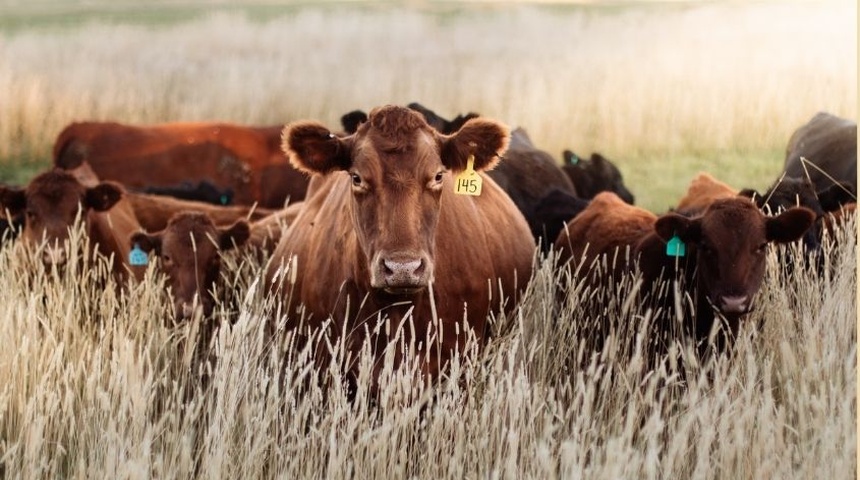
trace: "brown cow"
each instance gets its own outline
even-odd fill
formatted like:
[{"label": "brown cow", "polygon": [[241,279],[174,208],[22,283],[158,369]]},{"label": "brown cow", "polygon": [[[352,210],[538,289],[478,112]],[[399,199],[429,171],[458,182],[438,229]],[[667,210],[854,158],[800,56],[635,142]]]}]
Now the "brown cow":
[{"label": "brown cow", "polygon": [[206,213],[186,212],[173,216],[164,230],[151,234],[137,232],[129,237],[130,248],[138,247],[145,252],[154,252],[160,261],[160,266],[167,276],[174,298],[175,314],[178,319],[187,319],[192,317],[197,309],[201,309],[204,316],[211,314],[214,304],[211,289],[220,275],[220,251],[225,251],[244,244],[249,239],[249,224],[241,220],[228,227],[217,227]]},{"label": "brown cow", "polygon": [[691,182],[684,197],[679,202],[676,208],[677,211],[691,213],[702,212],[712,203],[716,200],[724,198],[731,198],[737,196],[739,191],[718,180],[711,175],[705,172],[700,172]]},{"label": "brown cow", "polygon": [[[376,107],[355,134],[341,139],[316,122],[298,122],[285,127],[283,148],[297,169],[322,176],[304,206],[276,249],[267,277],[271,283],[284,282],[281,292],[288,302],[289,326],[297,325],[300,310],[310,315],[310,326],[317,329],[331,315],[336,322],[331,335],[347,332],[346,349],[355,352],[368,339],[378,360],[389,343],[386,330],[378,331],[368,324],[371,338],[367,338],[364,322],[375,321],[379,312],[396,326],[411,317],[411,325],[404,326],[406,341],[414,341],[420,357],[419,364],[423,380],[433,379],[455,353],[461,351],[470,330],[481,342],[487,337],[487,317],[490,312],[511,309],[530,278],[535,245],[525,220],[506,194],[484,173],[473,174],[484,181],[480,196],[463,196],[453,192],[454,175],[465,170],[468,158],[473,156],[475,171],[490,169],[508,145],[508,128],[490,119],[472,119],[453,135],[443,135],[429,126],[420,114],[401,106]],[[399,359],[406,353],[397,348]]]},{"label": "brown cow", "polygon": [[[644,292],[655,292],[655,283],[675,279],[680,275],[686,287],[693,290],[697,305],[694,325],[685,327],[686,332],[698,342],[706,340],[713,326],[716,310],[727,322],[727,336],[737,333],[740,319],[753,308],[754,298],[763,280],[766,246],[771,242],[782,243],[796,241],[814,223],[814,212],[802,207],[792,208],[775,217],[767,217],[748,199],[741,197],[717,199],[700,215],[692,218],[670,212],[654,220],[648,212],[632,210],[618,199],[601,202],[591,213],[587,209],[572,222],[568,232],[562,232],[556,243],[557,247],[570,249],[562,258],[569,258],[585,250],[585,243],[590,242],[587,260],[599,255],[613,255],[617,248],[630,248],[632,262],[627,263],[624,257],[611,273],[616,276],[625,270],[621,267],[641,270],[645,284]],[[676,236],[687,247],[683,257],[667,253],[667,243]],[[656,321],[661,336],[670,335],[671,322],[666,318]],[[596,218],[586,228],[576,229],[576,224],[583,216]],[[671,299],[652,298],[651,301],[666,306],[675,304]],[[725,338],[719,337],[717,347],[721,350],[725,345]],[[599,194],[592,204],[604,194]]]},{"label": "brown cow", "polygon": [[[174,215],[184,212],[198,212],[207,214],[216,225],[229,225],[240,219],[251,221],[259,220],[273,214],[275,210],[240,205],[224,206],[214,205],[204,202],[178,199],[166,196],[131,192],[126,192],[124,198],[129,204],[142,228],[148,231],[156,231],[165,229],[169,221]],[[69,172],[83,185],[92,187],[100,183],[100,179],[87,162],[77,158],[65,163],[62,168]]]},{"label": "brown cow", "polygon": [[577,269],[580,265],[588,271],[592,269],[594,261],[604,254],[615,255],[616,250],[621,257],[610,262],[616,275],[627,269],[626,259],[639,239],[651,231],[657,216],[647,210],[628,204],[615,193],[605,191],[597,194],[587,206],[567,224],[555,240],[554,247],[557,252],[560,265],[573,260]]},{"label": "brown cow", "polygon": [[220,188],[233,189],[235,203],[249,205],[256,202],[265,207],[274,208],[282,207],[286,199],[297,201],[303,199],[307,185],[307,178],[290,166],[280,149],[281,126],[253,127],[222,123],[173,123],[145,126],[126,125],[112,122],[83,122],[70,124],[59,135],[53,147],[54,165],[65,168],[70,163],[79,164],[82,159],[89,163],[99,178],[121,182],[129,188],[138,189],[155,186],[169,186],[185,181],[209,181]]},{"label": "brown cow", "polygon": [[23,214],[24,223],[21,239],[34,246],[46,241],[42,259],[45,264],[61,266],[68,260],[67,243],[79,209],[83,210],[83,219],[91,247],[108,258],[114,255],[113,270],[118,279],[125,280],[130,274],[138,279],[142,278],[144,267],[128,265],[127,236],[140,228],[133,211],[127,201],[123,199],[124,192],[121,186],[111,182],[104,182],[91,186],[84,186],[70,173],[60,169],[53,169],[35,176],[25,189],[0,187],[0,204],[14,215]]}]

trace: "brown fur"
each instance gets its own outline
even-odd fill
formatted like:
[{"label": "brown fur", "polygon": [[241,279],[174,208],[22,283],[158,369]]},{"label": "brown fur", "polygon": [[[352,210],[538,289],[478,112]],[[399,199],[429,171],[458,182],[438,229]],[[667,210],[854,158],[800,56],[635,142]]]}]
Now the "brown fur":
[{"label": "brown fur", "polygon": [[701,172],[692,180],[685,195],[678,203],[676,210],[682,212],[703,212],[710,204],[719,199],[734,197],[738,195],[739,191],[718,180],[706,172]]},{"label": "brown fur", "polygon": [[137,126],[108,122],[83,122],[70,124],[62,131],[55,142],[53,152],[55,166],[72,169],[85,159],[99,178],[118,181],[131,188],[172,185],[184,181],[208,180],[220,188],[230,188],[235,192],[234,201],[239,204],[250,205],[256,202],[265,207],[276,208],[283,206],[285,200],[298,201],[304,197],[308,179],[289,165],[280,149],[281,126],[254,127],[220,123],[174,123],[145,126]]},{"label": "brown fur", "polygon": [[24,225],[21,240],[35,246],[46,239],[48,243],[43,259],[48,263],[63,264],[68,256],[62,244],[69,239],[69,229],[73,226],[79,207],[84,209],[85,231],[89,238],[91,247],[107,257],[114,256],[113,269],[116,276],[123,280],[131,275],[138,279],[142,278],[144,268],[129,266],[128,261],[129,250],[125,238],[140,227],[133,210],[124,197],[123,187],[111,182],[102,182],[89,187],[81,184],[74,175],[60,169],[53,169],[36,176],[23,190],[0,187],[0,203],[14,214],[23,213]]},{"label": "brown fur", "polygon": [[[558,260],[563,264],[572,261],[576,266],[581,265],[587,270],[591,269],[594,261],[601,255],[606,254],[613,256],[617,251],[621,261],[630,252],[641,237],[651,231],[657,216],[639,207],[627,204],[613,192],[602,192],[596,195],[591,203],[562,230],[555,242],[554,247],[558,254]],[[626,268],[625,262],[616,261],[614,263],[616,274]]]},{"label": "brown fur", "polygon": [[160,260],[160,266],[167,276],[174,298],[175,313],[178,319],[190,318],[196,308],[201,307],[204,315],[209,315],[213,308],[214,302],[210,290],[217,280],[220,272],[220,252],[243,245],[249,237],[249,228],[247,222],[240,220],[228,227],[218,227],[207,214],[195,212],[183,212],[173,216],[164,230],[153,234],[139,232],[130,236],[128,242],[130,248],[137,244],[144,252],[154,252]]},{"label": "brown fur", "polygon": [[248,241],[248,245],[267,253],[272,253],[279,242],[284,233],[286,228],[293,224],[300,211],[304,207],[305,201],[291,204],[285,208],[263,218],[251,223],[250,228],[250,237]]},{"label": "brown fur", "polygon": [[[330,174],[313,179],[305,205],[276,248],[267,278],[271,281],[284,277],[283,295],[292,301],[287,311],[292,316],[290,326],[296,325],[298,303],[304,304],[311,316],[311,328],[318,328],[330,314],[336,321],[334,332],[348,331],[347,349],[361,348],[365,326],[372,327],[378,311],[389,317],[396,326],[413,307],[414,333],[407,338],[421,343],[430,360],[420,365],[423,379],[435,377],[454,353],[462,349],[466,334],[453,326],[464,319],[480,341],[486,338],[488,312],[512,308],[530,276],[534,244],[525,221],[505,193],[483,173],[483,193],[478,198],[453,194],[452,172],[463,168],[468,154],[474,152],[476,170],[488,169],[507,145],[508,130],[494,120],[472,119],[454,135],[443,135],[430,128],[418,114],[404,108],[391,106],[375,109],[354,135],[342,139],[329,136],[327,128],[307,121],[286,126],[283,145],[292,163],[301,170]],[[433,324],[427,285],[432,282],[436,310],[444,328],[439,332]],[[291,273],[282,273],[277,266],[296,256],[295,284],[289,284]],[[378,333],[373,341],[376,356],[380,356],[388,343],[384,333]],[[431,346],[426,342],[431,335],[441,335]]]}]

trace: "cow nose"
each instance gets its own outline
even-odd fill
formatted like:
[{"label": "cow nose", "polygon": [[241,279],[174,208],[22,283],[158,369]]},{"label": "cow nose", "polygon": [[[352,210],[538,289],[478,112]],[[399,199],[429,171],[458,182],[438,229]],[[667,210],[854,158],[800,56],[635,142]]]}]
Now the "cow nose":
[{"label": "cow nose", "polygon": [[422,275],[424,271],[424,264],[423,259],[417,259],[393,260],[387,259],[383,259],[383,272],[387,285],[414,285],[420,283]]},{"label": "cow nose", "polygon": [[185,301],[180,301],[176,309],[179,319],[185,320],[193,318],[198,311],[202,312],[204,306],[199,302],[196,296],[191,302]]},{"label": "cow nose", "polygon": [[745,295],[741,296],[722,296],[720,299],[720,310],[725,313],[746,313],[749,308],[749,297]]},{"label": "cow nose", "polygon": [[51,245],[45,247],[44,251],[42,253],[42,261],[47,266],[61,266],[65,264],[67,259],[67,254],[65,248],[58,246],[49,246]]}]

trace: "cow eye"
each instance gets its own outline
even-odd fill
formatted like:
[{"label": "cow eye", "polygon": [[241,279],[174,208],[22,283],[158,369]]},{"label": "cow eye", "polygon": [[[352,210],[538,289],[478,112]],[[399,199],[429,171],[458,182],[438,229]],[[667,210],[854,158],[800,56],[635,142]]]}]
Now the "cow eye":
[{"label": "cow eye", "polygon": [[362,181],[361,177],[357,174],[355,173],[351,173],[352,182],[354,186],[360,186]]},{"label": "cow eye", "polygon": [[761,244],[756,248],[756,252],[758,253],[761,253],[765,252],[767,247],[767,243],[766,242]]},{"label": "cow eye", "polygon": [[440,171],[435,175],[434,179],[436,183],[441,183],[443,180],[443,172]]}]

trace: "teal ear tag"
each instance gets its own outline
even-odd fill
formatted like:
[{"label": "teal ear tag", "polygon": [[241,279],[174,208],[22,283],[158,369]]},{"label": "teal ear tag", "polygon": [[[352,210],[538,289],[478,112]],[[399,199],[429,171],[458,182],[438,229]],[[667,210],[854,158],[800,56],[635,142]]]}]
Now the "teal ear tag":
[{"label": "teal ear tag", "polygon": [[666,247],[666,255],[672,257],[684,257],[686,252],[686,246],[684,242],[676,235],[667,242]]},{"label": "teal ear tag", "polygon": [[226,205],[228,201],[227,195],[221,195],[220,198],[220,202],[222,205]]},{"label": "teal ear tag", "polygon": [[129,254],[129,264],[132,266],[143,266],[147,265],[148,261],[148,256],[145,252],[140,249],[139,245],[135,243],[132,249]]},{"label": "teal ear tag", "polygon": [[579,158],[577,155],[573,154],[570,159],[570,163],[573,165],[575,165],[579,163]]}]

